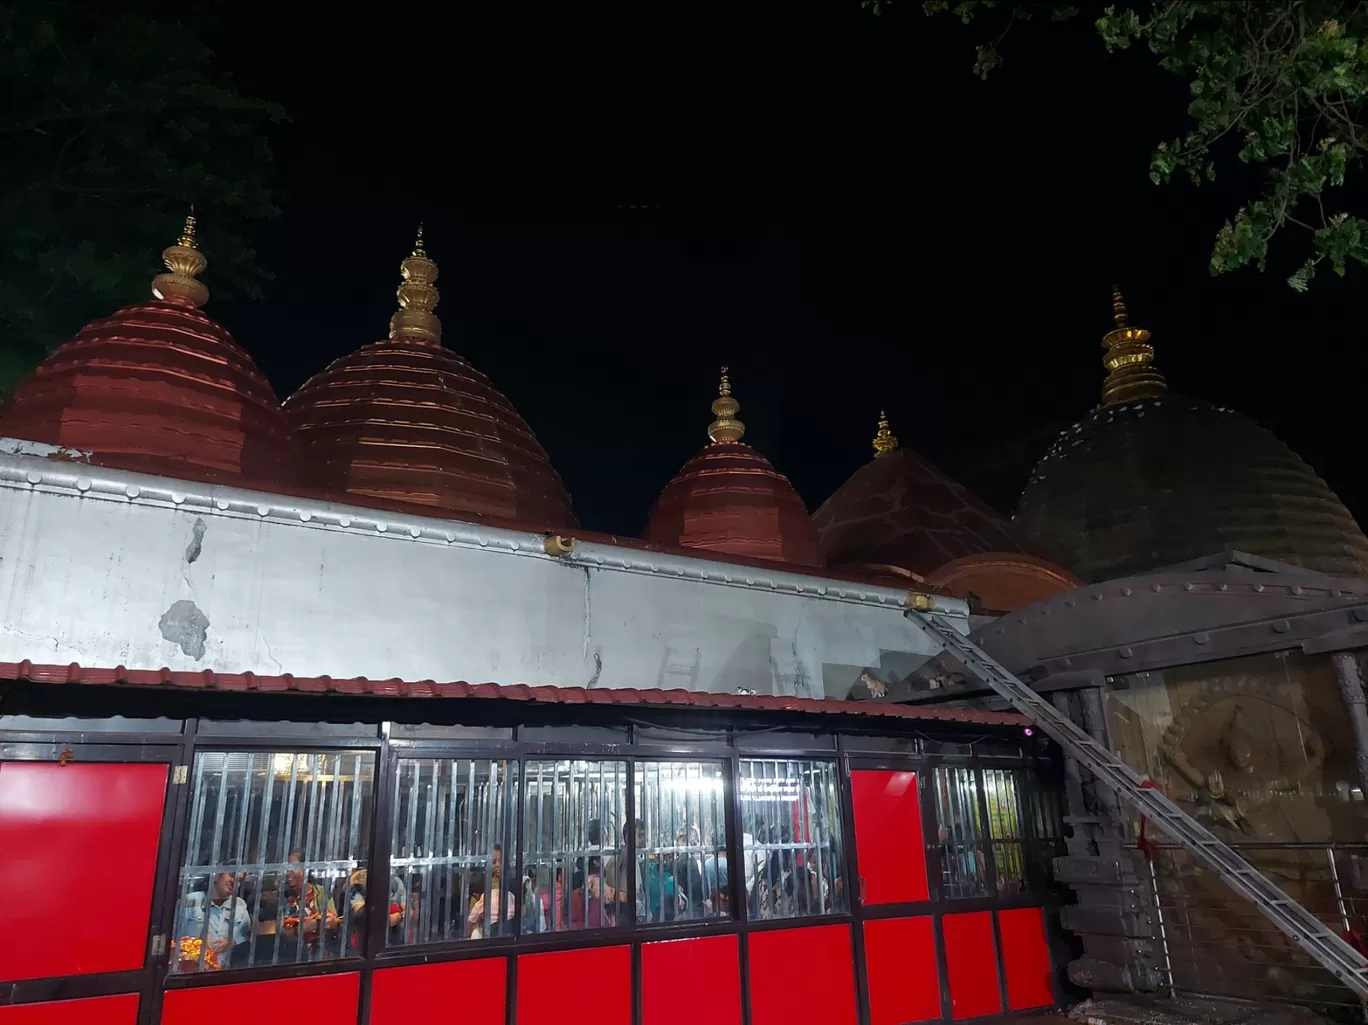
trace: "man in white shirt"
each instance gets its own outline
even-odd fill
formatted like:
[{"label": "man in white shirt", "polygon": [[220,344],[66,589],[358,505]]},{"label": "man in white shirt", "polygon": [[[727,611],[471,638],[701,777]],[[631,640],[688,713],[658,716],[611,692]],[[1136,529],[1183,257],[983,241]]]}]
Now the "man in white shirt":
[{"label": "man in white shirt", "polygon": [[189,894],[184,901],[180,918],[179,938],[203,938],[207,949],[215,954],[220,965],[226,964],[230,950],[248,939],[250,932],[250,913],[245,901],[235,895],[236,877],[231,873],[220,873],[212,879],[208,896],[202,891]]}]

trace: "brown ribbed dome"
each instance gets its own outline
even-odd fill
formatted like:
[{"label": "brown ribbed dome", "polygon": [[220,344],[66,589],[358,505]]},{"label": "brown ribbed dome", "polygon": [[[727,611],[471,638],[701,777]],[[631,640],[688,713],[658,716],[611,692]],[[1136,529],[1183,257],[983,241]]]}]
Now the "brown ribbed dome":
[{"label": "brown ribbed dome", "polygon": [[0,434],[89,452],[96,464],[170,477],[266,487],[291,485],[295,479],[291,434],[271,386],[229,333],[196,307],[207,299],[207,290],[194,276],[205,268],[204,258],[195,248],[192,217],[180,241],[162,254],[169,271],[153,281],[157,300],[130,306],[88,325],[50,355],[16,389],[0,412]]},{"label": "brown ribbed dome", "polygon": [[302,483],[321,490],[374,497],[432,507],[450,513],[495,517],[547,528],[573,526],[576,521],[563,485],[528,425],[490,381],[459,355],[440,345],[440,327],[435,316],[437,268],[422,250],[421,242],[403,263],[404,282],[399,289],[401,310],[391,323],[391,337],[340,358],[311,379],[286,401],[285,411],[299,441]]},{"label": "brown ribbed dome", "polygon": [[1010,522],[917,454],[899,446],[883,413],[874,442],[875,458],[858,469],[813,515],[823,558],[830,567],[882,564],[900,567],[947,592],[995,612],[1009,611],[1049,595],[1078,586],[1080,582],[1062,568],[1035,556]]},{"label": "brown ribbed dome", "polygon": [[1335,575],[1368,578],[1368,539],[1339,499],[1313,469],[1270,432],[1237,413],[1178,395],[1169,394],[1123,405],[1105,405],[1062,434],[1037,467],[1021,497],[1015,524],[1023,534],[1060,553],[1079,576],[1092,581],[1126,576],[1234,549]]},{"label": "brown ribbed dome", "polygon": [[739,440],[745,429],[735,416],[740,406],[732,396],[724,367],[720,396],[712,406],[717,418],[709,428],[710,444],[689,460],[662,493],[651,511],[645,537],[654,542],[744,557],[782,561],[805,566],[821,566],[816,532],[805,506],[787,478],[775,470],[766,458]]},{"label": "brown ribbed dome", "polygon": [[896,565],[925,576],[954,559],[991,552],[1026,553],[1031,551],[1006,518],[998,514],[965,488],[908,448],[900,448],[883,417],[874,444],[876,457],[862,466],[816,510],[812,518],[818,532],[822,555],[829,565],[880,563]]}]

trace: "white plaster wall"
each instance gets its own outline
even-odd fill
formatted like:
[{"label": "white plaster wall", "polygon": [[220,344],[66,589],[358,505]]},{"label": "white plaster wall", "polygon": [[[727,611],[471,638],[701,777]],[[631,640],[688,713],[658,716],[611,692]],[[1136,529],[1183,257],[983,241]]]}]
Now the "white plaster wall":
[{"label": "white plaster wall", "polygon": [[[863,667],[925,659],[936,647],[902,612],[902,592],[587,543],[561,559],[546,555],[537,535],[204,486],[78,466],[0,449],[0,661],[261,673],[607,687],[680,687],[696,690],[843,698]],[[943,611],[963,617],[962,603],[946,602]]]}]

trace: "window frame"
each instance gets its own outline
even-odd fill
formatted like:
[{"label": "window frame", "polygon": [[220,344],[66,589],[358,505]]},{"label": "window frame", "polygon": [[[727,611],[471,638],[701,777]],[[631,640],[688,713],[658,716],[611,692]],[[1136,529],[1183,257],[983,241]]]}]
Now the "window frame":
[{"label": "window frame", "polygon": [[373,871],[377,841],[376,830],[381,814],[379,786],[384,776],[384,757],[381,743],[343,735],[330,744],[311,737],[308,742],[292,743],[290,737],[268,734],[254,738],[212,735],[203,743],[188,744],[184,756],[187,778],[178,811],[172,857],[166,874],[167,910],[164,920],[167,953],[160,968],[168,988],[176,981],[205,977],[235,979],[247,973],[288,971],[294,975],[329,970],[355,970],[358,962],[364,962],[371,951],[369,931],[363,938],[359,951],[352,953],[339,925],[342,954],[317,960],[302,959],[263,966],[227,967],[214,971],[181,972],[176,970],[177,935],[185,889],[181,882],[187,871],[199,776],[196,770],[203,755],[291,755],[295,765],[300,757],[364,755],[371,759],[370,817],[364,829],[358,828],[357,860],[365,863],[368,871]]}]

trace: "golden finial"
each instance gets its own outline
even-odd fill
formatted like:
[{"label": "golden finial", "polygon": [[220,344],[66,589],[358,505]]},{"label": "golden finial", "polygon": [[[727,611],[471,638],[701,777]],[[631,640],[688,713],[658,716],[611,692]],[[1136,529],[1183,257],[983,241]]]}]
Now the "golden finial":
[{"label": "golden finial", "polygon": [[739,441],[744,435],[745,425],[735,417],[740,408],[739,402],[732,397],[728,373],[730,367],[722,366],[718,395],[711,405],[711,410],[716,419],[708,426],[708,435],[712,442]]},{"label": "golden finial", "polygon": [[1112,302],[1115,328],[1104,336],[1102,343],[1106,351],[1103,362],[1108,372],[1102,388],[1102,404],[1106,406],[1156,399],[1166,394],[1168,385],[1162,374],[1153,366],[1154,348],[1149,344],[1150,332],[1146,329],[1129,326],[1125,303],[1119,289],[1113,289]]},{"label": "golden finial", "polygon": [[898,439],[892,434],[890,424],[885,411],[880,410],[877,432],[872,442],[876,457],[884,455],[898,448]]},{"label": "golden finial", "polygon": [[195,307],[203,307],[209,296],[208,288],[195,276],[206,269],[207,261],[196,245],[196,219],[192,212],[186,219],[180,235],[176,242],[161,253],[166,272],[157,275],[152,282],[153,296],[160,300]]},{"label": "golden finial", "polygon": [[1114,286],[1112,293],[1112,303],[1115,328],[1125,328],[1128,322],[1127,317],[1127,312],[1124,299],[1118,287]]},{"label": "golden finial", "polygon": [[401,273],[403,280],[397,291],[399,310],[391,317],[389,337],[436,345],[440,344],[441,336],[440,320],[433,311],[440,301],[440,294],[434,283],[438,276],[438,267],[426,254],[423,239],[423,227],[420,223],[411,255],[401,261]]}]

